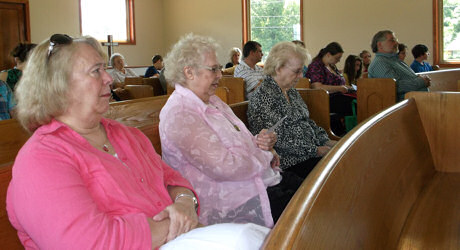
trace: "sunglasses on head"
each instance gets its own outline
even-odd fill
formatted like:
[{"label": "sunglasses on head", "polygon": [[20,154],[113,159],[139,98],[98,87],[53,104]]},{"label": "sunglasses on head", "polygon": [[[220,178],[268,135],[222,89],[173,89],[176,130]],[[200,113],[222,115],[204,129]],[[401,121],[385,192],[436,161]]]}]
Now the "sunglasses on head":
[{"label": "sunglasses on head", "polygon": [[73,39],[69,36],[65,34],[55,34],[51,36],[49,40],[50,41],[50,45],[49,45],[47,57],[48,61],[51,56],[55,47],[55,46],[62,45],[66,45],[71,44]]}]

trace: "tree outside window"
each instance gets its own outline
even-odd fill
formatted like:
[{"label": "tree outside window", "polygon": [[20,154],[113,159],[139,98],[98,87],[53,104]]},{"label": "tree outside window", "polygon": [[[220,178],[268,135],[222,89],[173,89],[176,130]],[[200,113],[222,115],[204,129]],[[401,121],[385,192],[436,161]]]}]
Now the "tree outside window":
[{"label": "tree outside window", "polygon": [[108,35],[113,35],[113,42],[118,42],[122,44],[135,44],[134,27],[134,0],[80,0],[80,11],[81,35],[89,35],[100,41],[106,41]]},{"label": "tree outside window", "polygon": [[302,29],[301,0],[247,0],[243,2],[243,8],[246,8],[245,14],[248,12],[249,22],[243,22],[248,24],[246,28],[249,35],[246,39],[259,42],[262,46],[264,57],[262,61],[267,57],[271,48],[277,43],[283,41],[302,40]]},{"label": "tree outside window", "polygon": [[459,37],[460,29],[460,0],[443,0],[443,59],[446,61],[460,61],[460,35]]}]

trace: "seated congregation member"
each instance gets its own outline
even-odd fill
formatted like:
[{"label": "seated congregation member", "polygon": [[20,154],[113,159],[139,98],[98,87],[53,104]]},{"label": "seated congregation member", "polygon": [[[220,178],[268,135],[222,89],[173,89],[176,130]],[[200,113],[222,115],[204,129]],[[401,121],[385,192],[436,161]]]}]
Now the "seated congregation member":
[{"label": "seated congregation member", "polygon": [[430,54],[428,50],[428,47],[422,44],[418,44],[413,47],[412,51],[411,51],[414,58],[414,60],[410,66],[415,73],[425,72],[432,71],[434,70],[432,66],[426,61],[428,57]]},{"label": "seated congregation member", "polygon": [[229,54],[230,62],[229,62],[225,65],[225,69],[233,67],[236,67],[239,63],[240,62],[241,50],[239,48],[235,47],[231,49]]},{"label": "seated congregation member", "polygon": [[404,62],[405,59],[407,54],[406,55],[407,50],[407,46],[405,44],[401,43],[399,43],[398,46],[398,57],[400,61]]},{"label": "seated congregation member", "polygon": [[148,67],[144,75],[145,78],[152,77],[158,77],[160,76],[160,72],[163,67],[163,59],[161,55],[154,55],[152,59],[153,66]]},{"label": "seated congregation member", "polygon": [[302,76],[302,68],[307,57],[305,49],[290,42],[281,42],[272,47],[264,67],[264,73],[267,75],[261,85],[254,93],[249,100],[248,113],[248,118],[250,129],[253,133],[263,128],[270,127],[274,125],[282,119],[286,117],[275,130],[278,139],[274,147],[279,154],[281,159],[281,166],[283,178],[289,173],[294,173],[304,180],[317,163],[330,149],[336,142],[329,139],[325,130],[317,126],[309,117],[309,112],[306,105],[300,95],[294,87]]},{"label": "seated congregation member", "polygon": [[13,117],[14,109],[16,105],[16,103],[11,88],[4,81],[0,80],[0,120],[5,120],[10,119]]},{"label": "seated congregation member", "polygon": [[113,69],[110,75],[112,76],[115,89],[121,85],[117,85],[117,83],[124,83],[126,77],[137,77],[136,73],[131,69],[127,68],[125,68],[125,61],[124,56],[118,53],[114,53],[110,58],[110,62],[112,67],[113,65]]},{"label": "seated congregation member", "polygon": [[[295,44],[300,46],[305,49],[306,49],[305,43],[303,41],[299,40],[293,40],[295,41],[291,41]],[[303,77],[305,78],[308,76],[306,76],[308,69],[308,68],[305,64],[303,67]],[[307,50],[307,56],[310,57],[309,59],[308,57],[308,62],[309,61],[311,60],[310,54],[309,54]]]},{"label": "seated congregation member", "polygon": [[[176,43],[165,59],[165,73],[167,81],[174,84],[175,89],[161,111],[159,127],[163,159],[172,167],[178,170],[192,183],[200,199],[200,222],[206,225],[225,222],[252,223],[272,227],[300,183],[301,179],[291,179],[292,183],[280,183],[281,176],[278,170],[279,158],[273,147],[277,136],[262,129],[257,136],[253,136],[240,119],[232,112],[231,108],[215,95],[219,80],[222,76],[216,54],[216,43],[212,38],[189,34]],[[289,187],[296,185],[293,190]]]},{"label": "seated congregation member", "polygon": [[347,86],[351,86],[352,84],[356,85],[357,84],[357,80],[361,77],[362,69],[362,62],[361,58],[355,55],[349,55],[345,61],[345,65],[343,71],[343,75],[345,79],[346,83]]},{"label": "seated congregation member", "polygon": [[370,52],[366,50],[363,50],[359,55],[363,62],[363,72],[368,72],[368,68],[371,62],[371,60],[372,56]]},{"label": "seated congregation member", "polygon": [[12,69],[7,70],[0,73],[0,80],[6,83],[13,92],[17,83],[21,77],[22,73],[26,64],[26,62],[31,51],[36,45],[36,44],[19,43],[10,53],[11,56],[13,56],[16,66]]},{"label": "seated congregation member", "polygon": [[13,176],[7,192],[7,209],[10,222],[18,231],[18,236],[26,249],[153,249],[195,228],[198,223],[196,209],[198,204],[193,189],[189,182],[163,162],[146,136],[137,129],[125,126],[115,121],[103,118],[103,114],[109,109],[110,86],[112,79],[105,69],[105,55],[98,40],[88,37],[73,39],[66,35],[56,34],[38,46],[32,54],[16,92],[18,100],[18,119],[24,127],[33,134],[17,155],[13,168]]},{"label": "seated congregation member", "polygon": [[245,83],[245,99],[247,100],[256,88],[263,77],[263,69],[256,64],[261,61],[263,55],[261,46],[258,42],[252,41],[248,41],[243,48],[243,60],[236,66],[234,73],[234,77],[239,77],[244,79]]},{"label": "seated congregation member", "polygon": [[406,64],[400,61],[397,54],[398,46],[397,40],[393,32],[389,30],[384,30],[376,33],[373,38],[371,44],[372,49],[376,56],[369,67],[369,78],[392,78],[396,79],[397,91],[397,101],[403,100],[406,93],[412,91],[427,91],[431,83],[431,79],[425,75],[416,75],[412,69]]},{"label": "seated congregation member", "polygon": [[343,49],[336,41],[328,44],[325,48],[321,49],[308,68],[307,76],[310,80],[312,89],[317,89],[319,88],[324,89],[330,93],[330,112],[336,114],[331,121],[331,128],[334,133],[340,136],[346,133],[345,126],[343,121],[345,116],[352,115],[352,101],[355,98],[344,94],[351,91],[351,87],[347,87],[345,84],[345,79],[337,68],[336,65],[340,60],[343,54]]}]

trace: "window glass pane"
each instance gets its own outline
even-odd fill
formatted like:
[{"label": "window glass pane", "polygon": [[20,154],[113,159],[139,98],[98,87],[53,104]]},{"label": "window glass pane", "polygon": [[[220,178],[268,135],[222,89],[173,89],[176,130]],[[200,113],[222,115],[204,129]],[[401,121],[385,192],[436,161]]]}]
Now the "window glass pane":
[{"label": "window glass pane", "polygon": [[460,4],[460,0],[443,0],[443,57],[444,61],[460,61]]},{"label": "window glass pane", "polygon": [[126,0],[81,0],[81,11],[82,35],[89,35],[94,37],[98,40],[104,41],[107,40],[107,35],[113,35],[113,40],[119,42],[128,42],[127,7]]},{"label": "window glass pane", "polygon": [[272,46],[279,42],[284,41],[301,40],[300,9],[300,0],[250,0],[250,39],[259,42],[262,46],[264,56],[262,60],[264,62]]}]

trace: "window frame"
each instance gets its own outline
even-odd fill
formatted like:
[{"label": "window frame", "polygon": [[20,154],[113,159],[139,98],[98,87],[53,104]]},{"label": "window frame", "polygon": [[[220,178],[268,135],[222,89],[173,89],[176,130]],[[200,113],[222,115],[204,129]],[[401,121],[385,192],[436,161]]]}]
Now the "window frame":
[{"label": "window frame", "polygon": [[[126,22],[127,26],[127,33],[128,31],[127,38],[128,38],[127,42],[118,42],[119,45],[136,45],[135,29],[135,25],[134,4],[134,0],[125,0],[127,9],[127,18]],[[79,4],[79,17],[80,31],[80,35],[82,35],[82,15],[81,4],[81,0],[78,0]],[[104,40],[100,42],[106,42],[106,40]]]},{"label": "window frame", "polygon": [[440,19],[444,16],[442,15],[443,7],[442,0],[433,0],[433,64],[444,68],[449,67],[460,67],[460,62],[450,62],[444,61],[442,57],[443,53],[442,37],[442,26],[443,20]]},{"label": "window frame", "polygon": [[[242,14],[243,34],[243,41],[242,48],[246,42],[249,41],[250,37],[249,32],[250,18],[249,14],[250,16],[249,9],[250,11],[249,1],[251,0],[242,0]],[[300,40],[304,42],[303,29],[303,0],[300,0]]]}]

